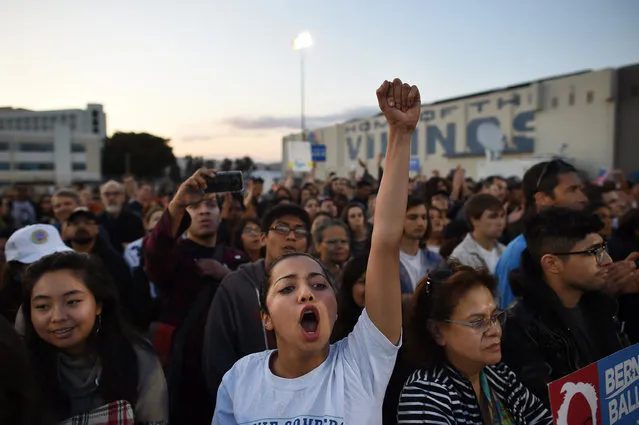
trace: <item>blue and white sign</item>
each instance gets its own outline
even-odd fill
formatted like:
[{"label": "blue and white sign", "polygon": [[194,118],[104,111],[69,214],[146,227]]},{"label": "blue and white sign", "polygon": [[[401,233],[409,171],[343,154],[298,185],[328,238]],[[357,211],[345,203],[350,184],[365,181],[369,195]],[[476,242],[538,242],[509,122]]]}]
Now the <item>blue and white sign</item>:
[{"label": "blue and white sign", "polygon": [[320,144],[313,144],[312,146],[311,144],[312,161],[317,162],[326,162],[326,145]]},{"label": "blue and white sign", "polygon": [[410,171],[415,172],[420,172],[420,162],[418,157],[411,157],[410,160]]},{"label": "blue and white sign", "polygon": [[639,424],[639,345],[634,345],[603,359],[598,362],[599,380],[600,387],[599,392],[602,422],[604,424]]}]

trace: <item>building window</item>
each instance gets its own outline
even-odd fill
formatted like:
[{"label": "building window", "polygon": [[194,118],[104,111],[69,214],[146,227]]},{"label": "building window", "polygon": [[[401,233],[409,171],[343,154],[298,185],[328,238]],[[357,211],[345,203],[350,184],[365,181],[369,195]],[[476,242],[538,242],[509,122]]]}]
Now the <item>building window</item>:
[{"label": "building window", "polygon": [[569,102],[568,102],[570,106],[574,105],[575,100],[575,96],[574,93],[570,93],[569,96]]},{"label": "building window", "polygon": [[553,97],[551,100],[551,104],[552,108],[557,108],[558,106],[558,99],[557,97]]},{"label": "building window", "polygon": [[11,169],[10,164],[9,162],[0,162],[0,171],[9,171]]},{"label": "building window", "polygon": [[0,151],[8,151],[9,149],[9,143],[7,142],[0,142]]},{"label": "building window", "polygon": [[72,166],[72,170],[75,171],[85,171],[86,169],[86,163],[73,163]]},{"label": "building window", "polygon": [[24,152],[53,152],[53,143],[19,143],[19,151]]},{"label": "building window", "polygon": [[594,93],[592,91],[588,91],[587,94],[587,100],[586,98],[587,103],[592,103],[594,99]]},{"label": "building window", "polygon": [[84,144],[76,143],[72,143],[71,146],[71,152],[74,153],[85,153],[86,151],[86,147]]},{"label": "building window", "polygon": [[17,164],[17,169],[23,171],[50,171],[54,170],[54,163],[39,163],[23,162]]}]

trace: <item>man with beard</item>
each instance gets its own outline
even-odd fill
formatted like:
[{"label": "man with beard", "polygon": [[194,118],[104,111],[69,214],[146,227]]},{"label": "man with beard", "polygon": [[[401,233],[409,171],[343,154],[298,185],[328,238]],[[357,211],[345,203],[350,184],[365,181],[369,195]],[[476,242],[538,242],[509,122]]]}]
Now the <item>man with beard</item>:
[{"label": "man with beard", "polygon": [[[528,220],[535,216],[542,209],[553,206],[559,206],[571,208],[577,210],[583,210],[587,204],[588,200],[582,190],[582,183],[575,167],[559,159],[539,163],[530,168],[525,174],[523,180],[523,190],[526,210],[523,220]],[[498,280],[499,303],[501,308],[506,308],[515,301],[515,297],[510,286],[509,273],[519,267],[521,253],[526,247],[526,240],[523,234],[515,238],[507,247],[502,254],[498,262],[494,273]]]},{"label": "man with beard", "polygon": [[120,254],[117,253],[111,246],[100,237],[98,228],[97,219],[94,213],[87,208],[79,207],[69,215],[66,225],[65,240],[66,244],[78,252],[86,253],[101,259],[110,273],[118,290],[127,317],[131,320],[131,313],[135,307],[135,300],[133,300],[131,295],[132,281],[128,266]]},{"label": "man with beard", "polygon": [[248,262],[246,255],[239,251],[217,243],[217,233],[220,222],[220,212],[216,195],[204,193],[207,178],[214,178],[215,171],[200,169],[180,186],[160,220],[146,240],[143,249],[148,277],[160,291],[161,307],[159,313],[159,324],[154,333],[154,344],[161,361],[171,372],[168,376],[171,422],[176,425],[185,424],[193,425],[210,424],[213,412],[202,371],[203,334],[209,305],[222,279],[241,264]]},{"label": "man with beard", "polygon": [[145,232],[141,218],[133,213],[124,210],[125,198],[125,194],[124,185],[112,180],[104,184],[100,190],[102,202],[105,209],[98,217],[99,224],[103,226],[108,232],[112,246],[122,256],[126,245],[144,236]]},{"label": "man with beard", "polygon": [[419,280],[431,270],[437,267],[443,260],[441,256],[423,246],[423,241],[428,225],[428,212],[424,201],[420,197],[410,196],[408,200],[404,226],[404,231],[400,247],[400,281],[403,294],[412,294],[414,291]]}]

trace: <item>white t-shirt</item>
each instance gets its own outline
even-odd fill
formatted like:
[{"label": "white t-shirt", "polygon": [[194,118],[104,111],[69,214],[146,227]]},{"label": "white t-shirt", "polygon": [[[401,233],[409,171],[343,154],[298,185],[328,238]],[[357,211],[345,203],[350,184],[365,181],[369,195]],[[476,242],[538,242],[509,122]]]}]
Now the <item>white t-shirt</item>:
[{"label": "white t-shirt", "polygon": [[485,249],[477,243],[478,252],[479,252],[483,259],[485,263],[487,268],[491,274],[494,274],[497,263],[500,257],[500,253],[496,246],[490,251]]},{"label": "white t-shirt", "polygon": [[247,424],[288,425],[321,425],[382,425],[382,403],[395,363],[400,344],[396,346],[385,337],[372,322],[364,309],[352,333],[346,338],[332,345],[327,359],[319,366],[304,376],[293,379],[280,378],[272,373],[269,366],[269,359],[275,350],[252,354],[240,359],[224,377],[218,391],[216,409],[211,425]]},{"label": "white t-shirt", "polygon": [[423,254],[421,248],[415,256],[410,255],[400,250],[400,261],[406,269],[410,277],[413,290],[416,289],[417,284],[422,277],[426,275],[427,271],[423,264],[422,258]]}]

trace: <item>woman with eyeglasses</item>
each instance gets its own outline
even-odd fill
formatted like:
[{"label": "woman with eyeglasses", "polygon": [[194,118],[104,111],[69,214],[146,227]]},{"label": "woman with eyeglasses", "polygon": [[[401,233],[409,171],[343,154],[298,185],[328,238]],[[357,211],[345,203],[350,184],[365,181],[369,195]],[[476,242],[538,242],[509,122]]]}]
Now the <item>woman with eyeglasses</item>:
[{"label": "woman with eyeglasses", "polygon": [[541,401],[519,382],[513,372],[501,362],[501,336],[507,313],[498,309],[495,301],[496,281],[485,269],[476,270],[468,266],[450,264],[434,271],[420,281],[414,295],[414,306],[412,316],[407,326],[407,352],[409,360],[419,367],[407,380],[401,393],[398,408],[398,424],[424,423],[448,425],[458,423],[483,425],[500,424],[552,424],[552,417]]},{"label": "woman with eyeglasses", "polygon": [[247,218],[242,220],[239,224],[236,231],[233,242],[234,247],[246,253],[250,259],[252,263],[264,257],[264,251],[261,236],[261,229],[259,220],[251,218]]}]

